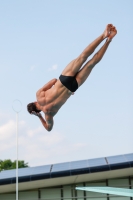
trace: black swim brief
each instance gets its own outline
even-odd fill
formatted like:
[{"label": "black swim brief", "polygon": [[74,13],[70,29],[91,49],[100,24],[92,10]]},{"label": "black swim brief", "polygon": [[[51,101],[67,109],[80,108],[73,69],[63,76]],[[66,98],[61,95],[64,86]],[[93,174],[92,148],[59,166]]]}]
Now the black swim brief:
[{"label": "black swim brief", "polygon": [[60,75],[59,80],[60,78],[61,83],[69,90],[72,92],[75,92],[78,88],[78,84],[76,79],[74,75],[74,77],[72,76],[68,76]]}]

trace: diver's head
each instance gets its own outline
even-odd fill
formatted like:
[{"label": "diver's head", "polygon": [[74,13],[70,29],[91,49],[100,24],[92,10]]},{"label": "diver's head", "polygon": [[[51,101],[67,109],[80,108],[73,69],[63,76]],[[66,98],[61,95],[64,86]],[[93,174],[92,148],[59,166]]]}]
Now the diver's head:
[{"label": "diver's head", "polygon": [[37,102],[31,102],[33,103],[29,103],[27,106],[27,110],[31,115],[33,110],[34,111],[37,113],[41,112],[42,111],[38,109],[36,105],[37,105]]}]

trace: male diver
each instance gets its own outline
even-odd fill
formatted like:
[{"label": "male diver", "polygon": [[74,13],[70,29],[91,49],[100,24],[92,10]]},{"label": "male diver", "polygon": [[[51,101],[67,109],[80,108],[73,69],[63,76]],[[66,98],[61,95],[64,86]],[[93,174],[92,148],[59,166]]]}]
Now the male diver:
[{"label": "male diver", "polygon": [[[51,80],[40,89],[37,91],[36,95],[37,101],[32,103],[27,104],[27,109],[29,113],[34,115],[38,117],[43,125],[47,131],[51,131],[53,127],[54,122],[53,118],[61,107],[67,100],[85,81],[88,77],[94,66],[101,60],[109,45],[113,37],[117,34],[117,30],[116,29],[112,24],[108,24],[106,27],[105,31],[96,39],[89,45],[88,45],[82,53],[75,59],[70,62],[63,71],[58,80],[55,78]],[[106,39],[105,43],[103,45],[100,49],[89,61],[85,63],[83,67],[82,66],[89,56],[93,53],[96,48],[104,39]],[[41,110],[43,112],[45,117],[44,117],[40,114]]]}]

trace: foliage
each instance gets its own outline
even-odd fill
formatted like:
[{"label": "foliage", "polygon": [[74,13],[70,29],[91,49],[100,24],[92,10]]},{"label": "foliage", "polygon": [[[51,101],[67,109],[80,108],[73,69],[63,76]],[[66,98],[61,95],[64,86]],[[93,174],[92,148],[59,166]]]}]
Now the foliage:
[{"label": "foliage", "polygon": [[[16,169],[16,160],[12,162],[10,159],[9,159],[2,161],[1,159],[0,162],[0,171],[12,169]],[[27,162],[26,164],[23,160],[19,160],[18,163],[18,168],[22,168],[29,167]]]}]

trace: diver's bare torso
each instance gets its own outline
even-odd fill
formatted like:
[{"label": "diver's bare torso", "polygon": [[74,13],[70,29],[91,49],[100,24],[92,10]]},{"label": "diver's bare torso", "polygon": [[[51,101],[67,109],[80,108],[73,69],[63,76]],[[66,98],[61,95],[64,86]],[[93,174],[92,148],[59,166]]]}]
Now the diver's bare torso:
[{"label": "diver's bare torso", "polygon": [[73,93],[66,88],[60,81],[61,80],[57,80],[57,82],[49,89],[45,91],[41,90],[41,89],[37,91],[36,96],[38,104],[41,106],[42,110],[44,113],[45,114],[49,115],[49,114],[53,116],[56,114],[61,107]]}]

